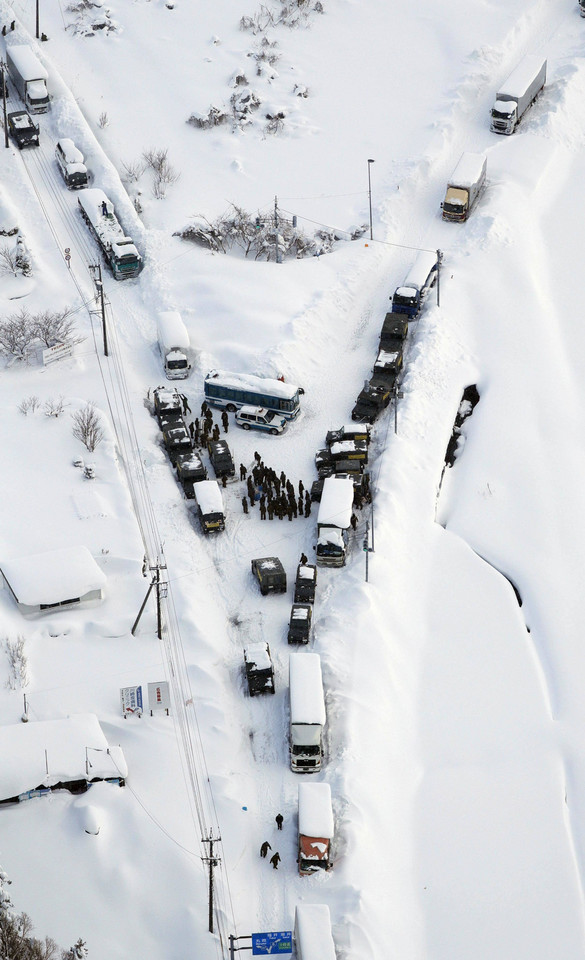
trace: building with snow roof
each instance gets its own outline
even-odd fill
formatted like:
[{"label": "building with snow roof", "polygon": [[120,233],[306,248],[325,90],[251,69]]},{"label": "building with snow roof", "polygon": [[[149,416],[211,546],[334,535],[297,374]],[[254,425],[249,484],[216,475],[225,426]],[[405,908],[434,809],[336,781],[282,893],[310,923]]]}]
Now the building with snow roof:
[{"label": "building with snow roof", "polygon": [[109,746],[96,716],[91,713],[61,719],[23,723],[0,726],[0,804],[19,802],[60,789],[66,789],[73,793],[84,793],[94,782],[107,781],[123,786],[128,773],[126,762],[120,746]]},{"label": "building with snow roof", "polygon": [[0,587],[6,587],[12,595],[19,609],[25,617],[72,606],[91,606],[101,601],[106,578],[87,548],[82,546],[61,549],[0,562]]}]

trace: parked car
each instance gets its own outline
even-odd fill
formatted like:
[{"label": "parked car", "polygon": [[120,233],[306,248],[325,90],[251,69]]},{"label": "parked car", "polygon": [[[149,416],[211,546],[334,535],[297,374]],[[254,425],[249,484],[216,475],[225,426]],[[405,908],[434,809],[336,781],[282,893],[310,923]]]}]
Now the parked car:
[{"label": "parked car", "polygon": [[251,564],[252,572],[258,581],[262,595],[272,592],[277,593],[286,592],[287,586],[286,573],[280,560],[275,557],[266,557],[268,558],[252,559]]},{"label": "parked car", "polygon": [[244,649],[244,662],[249,694],[252,698],[258,693],[275,693],[274,672],[269,645],[265,642],[257,642],[247,645]]},{"label": "parked car", "polygon": [[244,405],[235,413],[235,422],[245,430],[255,429],[267,432],[272,435],[282,434],[286,427],[287,422],[285,418],[281,416],[274,411],[260,406]]},{"label": "parked car", "polygon": [[57,140],[55,152],[56,161],[65,182],[68,187],[72,189],[87,186],[88,182],[88,172],[84,162],[83,154],[77,148],[72,140],[68,138]]},{"label": "parked car", "polygon": [[294,593],[294,603],[313,603],[315,598],[315,594],[317,579],[317,570],[315,565],[307,564],[299,564],[297,568]]},{"label": "parked car", "polygon": [[391,388],[381,385],[374,385],[371,381],[367,383],[358,396],[352,412],[352,420],[363,422],[364,421],[370,424],[374,422],[380,413],[389,405],[391,397]]},{"label": "parked car", "polygon": [[211,463],[214,469],[216,476],[220,478],[224,476],[229,477],[235,476],[235,468],[231,452],[227,443],[225,440],[214,441],[210,440],[208,443],[208,451]]},{"label": "parked car", "polygon": [[357,423],[356,424],[344,425],[336,429],[328,431],[326,437],[326,443],[328,447],[337,442],[349,440],[358,440],[365,441],[368,445],[370,441],[370,426],[365,423],[361,424]]},{"label": "parked car", "polygon": [[195,495],[194,488],[195,484],[202,481],[207,480],[207,471],[198,453],[192,450],[191,453],[177,455],[176,461],[177,477],[182,486],[187,499],[194,499]]},{"label": "parked car", "polygon": [[310,635],[312,616],[312,605],[295,603],[291,609],[287,639],[289,643],[309,643]]}]

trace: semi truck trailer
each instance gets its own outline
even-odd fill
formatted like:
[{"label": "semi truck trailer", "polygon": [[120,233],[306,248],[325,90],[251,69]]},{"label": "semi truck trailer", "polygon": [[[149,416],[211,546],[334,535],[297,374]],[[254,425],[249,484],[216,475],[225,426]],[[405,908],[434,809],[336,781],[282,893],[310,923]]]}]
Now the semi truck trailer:
[{"label": "semi truck trailer", "polygon": [[294,773],[310,773],[317,772],[321,769],[323,754],[323,732],[326,720],[325,706],[322,681],[320,656],[316,653],[292,653],[289,658],[290,728],[290,748],[291,768]]},{"label": "semi truck trailer", "polygon": [[527,56],[507,79],[496,95],[496,100],[491,111],[491,131],[499,134],[512,135],[525,113],[542,91],[546,81],[547,61],[537,56]]},{"label": "semi truck trailer", "polygon": [[6,47],[6,60],[9,74],[12,82],[22,100],[30,113],[42,113],[47,112],[49,105],[49,96],[47,87],[48,73],[28,45],[24,44],[14,44]]}]

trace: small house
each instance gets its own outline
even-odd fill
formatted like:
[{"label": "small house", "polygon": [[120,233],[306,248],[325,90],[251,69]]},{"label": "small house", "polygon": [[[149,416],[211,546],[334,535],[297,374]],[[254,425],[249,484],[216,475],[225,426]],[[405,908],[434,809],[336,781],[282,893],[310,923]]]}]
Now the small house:
[{"label": "small house", "polygon": [[86,547],[78,546],[60,549],[0,562],[0,587],[6,587],[12,595],[19,609],[25,617],[74,606],[92,606],[102,600],[106,577]]}]

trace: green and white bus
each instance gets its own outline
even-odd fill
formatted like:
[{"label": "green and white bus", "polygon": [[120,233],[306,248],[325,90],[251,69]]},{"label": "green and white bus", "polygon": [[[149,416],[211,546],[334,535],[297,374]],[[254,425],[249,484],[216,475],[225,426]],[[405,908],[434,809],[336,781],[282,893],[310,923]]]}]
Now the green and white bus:
[{"label": "green and white bus", "polygon": [[207,376],[204,383],[205,400],[212,406],[234,412],[244,405],[260,406],[275,411],[288,420],[295,420],[300,412],[299,394],[303,393],[301,388],[276,379],[258,377],[253,375],[223,372],[213,370]]}]

